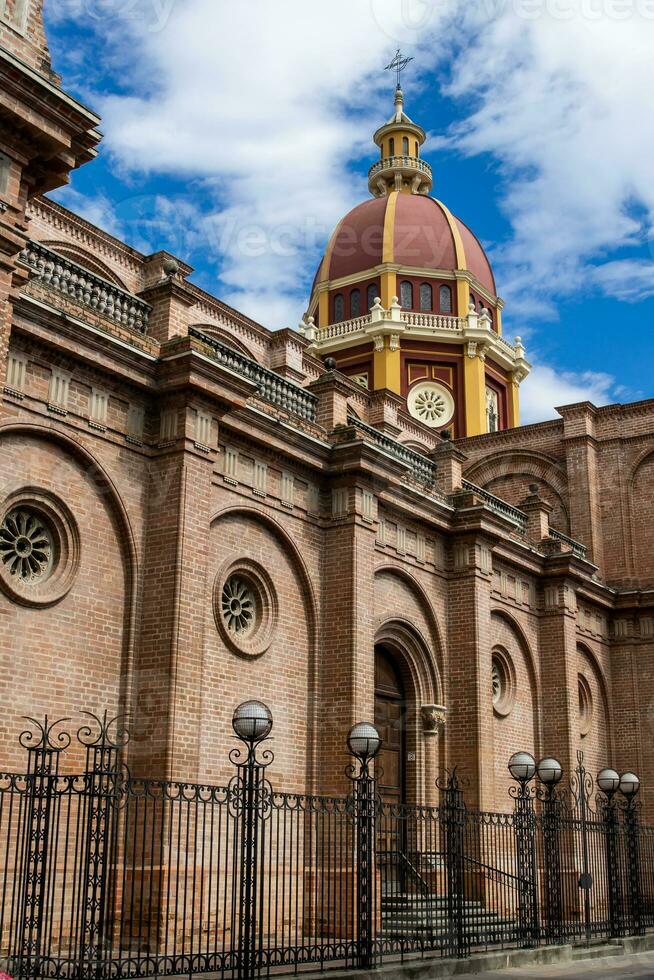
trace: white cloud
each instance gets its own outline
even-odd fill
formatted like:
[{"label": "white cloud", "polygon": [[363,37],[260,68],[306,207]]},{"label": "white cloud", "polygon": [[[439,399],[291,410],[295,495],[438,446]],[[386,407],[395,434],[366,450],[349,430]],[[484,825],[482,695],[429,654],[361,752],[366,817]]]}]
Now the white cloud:
[{"label": "white cloud", "polygon": [[619,260],[606,262],[601,266],[594,270],[594,281],[605,294],[619,300],[633,303],[644,300],[654,295],[654,260]]},{"label": "white cloud", "polygon": [[124,230],[122,222],[117,218],[114,204],[105,194],[101,193],[93,197],[81,193],[70,186],[66,186],[59,193],[58,197],[63,205],[94,225],[98,226],[110,234],[120,237]]},{"label": "white cloud", "polygon": [[96,25],[104,56],[97,72],[109,65],[120,92],[91,99],[102,113],[107,146],[122,174],[169,174],[187,181],[188,191],[170,196],[163,228],[182,248],[202,244],[221,281],[216,290],[228,301],[274,326],[295,322],[305,303],[313,268],[330,229],[347,208],[367,195],[363,182],[347,173],[352,159],[370,152],[369,136],[389,95],[389,81],[378,68],[399,43],[409,45],[423,74],[439,65],[449,70],[449,93],[467,115],[449,136],[464,154],[490,154],[500,165],[497,197],[511,224],[512,235],[494,251],[498,282],[507,300],[507,318],[543,320],[557,316],[558,301],[581,290],[597,289],[619,299],[638,300],[654,293],[648,262],[624,253],[645,241],[654,218],[654,128],[649,125],[649,94],[654,88],[654,6],[650,0],[478,0],[336,0],[322,5],[299,0],[242,0],[237,4],[199,0],[60,0],[58,16],[83,17]]},{"label": "white cloud", "polygon": [[[395,36],[402,30],[403,8],[396,0],[335,0],[323,6],[300,0],[242,0],[237,4],[217,3],[213,0],[179,0],[166,6],[162,29],[155,29],[153,0],[144,0],[140,8],[130,0],[113,0],[115,16],[102,22],[103,64],[111,64],[122,88],[117,93],[93,96],[93,103],[101,113],[108,151],[122,175],[167,174],[190,183],[187,195],[171,194],[173,243],[203,240],[220,276],[219,293],[228,301],[274,326],[296,323],[305,307],[315,266],[330,232],[343,213],[368,195],[364,182],[347,172],[352,159],[372,152],[370,135],[392,108],[392,79],[378,70],[395,51]],[[72,18],[88,0],[61,0]],[[451,9],[456,0],[445,0],[429,29]],[[431,33],[428,67],[442,46]],[[111,5],[112,0],[102,0],[100,10]]]},{"label": "white cloud", "polygon": [[[497,273],[510,305],[508,312],[555,316],[557,302],[565,296],[598,283],[607,289],[618,280],[606,266],[607,253],[642,242],[648,233],[654,211],[654,130],[648,124],[648,94],[654,87],[654,61],[650,55],[654,36],[654,10],[635,0],[613,5],[609,0],[519,0],[491,5],[504,11],[497,16],[488,16],[488,3],[473,6],[468,28],[480,34],[453,66],[450,93],[473,100],[475,110],[456,130],[458,145],[467,153],[491,152],[501,164],[505,181],[500,201],[514,231],[510,241],[497,251]],[[628,278],[620,284],[620,298],[643,297],[643,266],[631,284]]]},{"label": "white cloud", "polygon": [[599,406],[616,401],[615,379],[609,374],[588,371],[579,373],[562,371],[558,371],[544,364],[537,363],[521,386],[520,392],[521,424],[530,424],[558,417],[555,407],[587,401]]}]

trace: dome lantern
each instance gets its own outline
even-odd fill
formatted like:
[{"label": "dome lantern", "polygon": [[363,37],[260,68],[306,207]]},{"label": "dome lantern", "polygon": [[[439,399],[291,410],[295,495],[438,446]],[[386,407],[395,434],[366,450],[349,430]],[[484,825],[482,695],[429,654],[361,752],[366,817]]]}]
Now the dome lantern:
[{"label": "dome lantern", "polygon": [[394,191],[415,194],[428,195],[433,185],[432,168],[420,158],[420,147],[424,144],[426,137],[424,129],[412,121],[404,111],[404,94],[399,84],[395,92],[395,101],[393,114],[386,124],[376,131],[373,138],[380,151],[380,159],[369,169],[368,184],[371,194],[376,197],[385,196]]}]

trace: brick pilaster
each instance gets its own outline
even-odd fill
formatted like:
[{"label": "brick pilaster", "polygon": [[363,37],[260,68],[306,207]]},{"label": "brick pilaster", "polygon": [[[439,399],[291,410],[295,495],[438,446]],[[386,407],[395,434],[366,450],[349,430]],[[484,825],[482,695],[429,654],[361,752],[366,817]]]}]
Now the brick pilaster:
[{"label": "brick pilaster", "polygon": [[349,788],[342,770],[350,759],[345,750],[345,738],[351,726],[358,721],[374,721],[374,636],[373,621],[374,599],[373,559],[374,547],[374,525],[363,521],[355,511],[357,494],[355,486],[351,484],[334,490],[345,490],[347,514],[335,518],[325,534],[323,592],[323,631],[320,688],[320,714],[322,721],[319,727],[317,789],[326,794],[341,794]]},{"label": "brick pilaster", "polygon": [[490,598],[492,575],[492,558],[490,545],[483,539],[467,537],[455,540],[452,549],[452,575],[449,585],[448,625],[449,639],[448,717],[446,729],[446,763],[449,768],[456,766],[459,772],[467,781],[466,798],[468,805],[489,809],[493,806],[493,779],[488,777],[493,765],[492,736],[492,701],[490,695],[492,664],[490,628]]},{"label": "brick pilaster", "polygon": [[198,774],[201,747],[202,669],[206,604],[211,601],[207,583],[208,531],[211,515],[211,482],[213,463],[211,457],[184,446],[181,442],[163,451],[151,464],[143,575],[142,627],[136,667],[134,711],[138,737],[133,748],[134,768],[156,777],[192,779]]},{"label": "brick pilaster", "polygon": [[577,763],[576,759],[578,700],[578,687],[576,617],[576,595],[571,583],[564,579],[555,579],[545,584],[542,595],[543,611],[540,623],[541,685],[540,691],[542,726],[542,750],[544,755],[556,757],[563,766],[566,779],[570,777]]},{"label": "brick pilaster", "polygon": [[599,494],[600,490],[597,446],[595,438],[595,428],[597,409],[589,402],[557,409],[564,418],[564,444],[566,456],[566,465],[570,491],[570,521],[572,537],[586,545],[588,550],[588,558],[603,571],[603,548]]}]

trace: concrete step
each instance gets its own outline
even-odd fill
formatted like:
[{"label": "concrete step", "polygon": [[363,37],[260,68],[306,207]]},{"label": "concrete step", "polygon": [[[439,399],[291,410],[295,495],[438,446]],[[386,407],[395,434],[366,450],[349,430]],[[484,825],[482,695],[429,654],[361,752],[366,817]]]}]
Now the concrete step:
[{"label": "concrete step", "polygon": [[575,961],[579,960],[594,959],[607,957],[624,955],[624,949],[621,945],[613,944],[605,944],[603,943],[598,945],[578,947],[573,947],[571,954],[571,959]]}]

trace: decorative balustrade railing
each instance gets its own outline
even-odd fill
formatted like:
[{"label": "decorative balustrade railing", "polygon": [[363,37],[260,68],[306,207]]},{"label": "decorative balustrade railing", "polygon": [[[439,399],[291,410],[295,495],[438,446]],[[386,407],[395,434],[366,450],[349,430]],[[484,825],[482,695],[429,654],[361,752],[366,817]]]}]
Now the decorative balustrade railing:
[{"label": "decorative balustrade railing", "polygon": [[189,328],[189,334],[207,345],[211,350],[211,357],[224,367],[255,383],[261,398],[283,409],[308,421],[316,422],[317,397],[285,379],[211,336],[194,328]]},{"label": "decorative balustrade railing", "polygon": [[521,532],[526,531],[527,518],[526,514],[522,511],[516,508],[482,488],[466,480],[462,480],[462,488],[482,498],[491,510],[516,524]]},{"label": "decorative balustrade railing", "polygon": [[560,541],[569,546],[576,557],[583,559],[585,559],[587,555],[587,549],[584,545],[561,532],[553,528],[549,528],[549,538]]},{"label": "decorative balustrade railing", "polygon": [[420,481],[429,484],[436,485],[437,467],[435,463],[419,453],[405,446],[371,426],[350,415],[349,423],[361,432],[368,440],[376,445],[382,450],[396,459],[408,465],[412,474]]},{"label": "decorative balustrade railing", "polygon": [[243,731],[230,755],[234,776],[223,786],[133,778],[120,759],[126,738],[105,715],[83,726],[77,734],[87,756],[81,773],[63,774],[70,737],[48,722],[22,737],[28,756],[25,774],[0,773],[0,939],[4,969],[24,980],[105,980],[201,974],[240,980],[333,965],[370,968],[389,960],[420,956],[466,957],[473,950],[581,941],[636,934],[654,926],[654,828],[641,824],[634,800],[592,799],[582,755],[568,791],[524,784],[514,787],[505,813],[468,809],[455,772],[438,781],[439,806],[382,802],[373,769],[364,761],[346,769],[353,786],[350,795],[326,797],[278,792],[267,774],[274,759],[264,736]]},{"label": "decorative balustrade railing", "polygon": [[146,334],[151,307],[144,301],[88,270],[71,260],[60,255],[39,243],[30,241],[20,255],[21,261],[33,271],[33,277],[61,295],[69,298],[93,310],[120,325],[141,334]]},{"label": "decorative balustrade railing", "polygon": [[[437,333],[444,332],[457,332],[463,338],[470,321],[465,317],[427,312],[400,310],[397,315],[400,322],[411,328],[419,328]],[[316,328],[315,341],[320,343],[364,332],[370,327],[392,321],[394,314],[390,308],[381,312],[375,321],[370,313],[351,319],[341,321]],[[524,348],[519,345],[513,345],[489,328],[487,332],[489,343],[514,359],[524,355]],[[473,334],[474,339],[479,340],[479,334]]]},{"label": "decorative balustrade railing", "polygon": [[403,310],[401,313],[401,320],[410,326],[424,327],[435,331],[450,330],[463,330],[467,325],[467,318],[454,316],[443,314],[437,314],[425,312],[412,312]]},{"label": "decorative balustrade railing", "polygon": [[430,165],[419,158],[406,155],[397,155],[395,156],[383,158],[371,166],[368,175],[369,179],[386,170],[407,169],[417,171],[431,178],[432,176],[432,169]]}]

